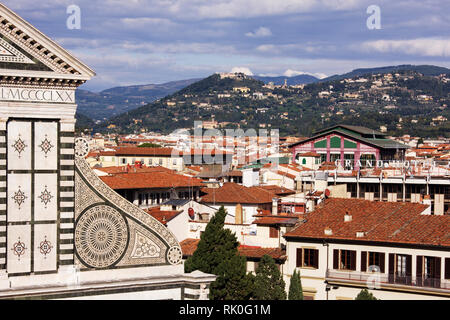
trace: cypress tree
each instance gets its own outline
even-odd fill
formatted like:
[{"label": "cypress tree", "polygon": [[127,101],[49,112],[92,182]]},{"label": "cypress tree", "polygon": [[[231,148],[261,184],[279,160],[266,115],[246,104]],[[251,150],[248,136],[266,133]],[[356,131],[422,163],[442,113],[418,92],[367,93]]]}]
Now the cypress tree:
[{"label": "cypress tree", "polygon": [[185,265],[185,272],[189,273],[195,270],[199,270],[203,272],[218,275],[216,281],[211,284],[210,291],[210,299],[217,300],[246,300],[250,299],[253,291],[252,286],[253,282],[251,277],[246,272],[246,258],[239,255],[238,248],[239,244],[235,236],[229,229],[225,229],[224,225],[226,214],[224,207],[222,206],[206,226],[205,231],[202,235],[197,248],[193,255],[186,260]]},{"label": "cypress tree", "polygon": [[289,289],[289,295],[288,299],[291,300],[303,300],[303,294],[300,273],[295,270],[291,278]]},{"label": "cypress tree", "polygon": [[286,300],[285,283],[279,270],[273,258],[268,255],[264,255],[261,260],[256,271],[256,276],[254,282],[254,298],[258,300]]}]

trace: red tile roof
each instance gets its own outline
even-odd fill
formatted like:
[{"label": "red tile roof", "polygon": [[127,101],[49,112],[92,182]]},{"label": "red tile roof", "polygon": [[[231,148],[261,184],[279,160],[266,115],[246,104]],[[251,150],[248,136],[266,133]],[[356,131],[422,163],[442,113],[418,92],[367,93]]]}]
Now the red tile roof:
[{"label": "red tile roof", "polygon": [[178,156],[179,152],[178,151],[171,148],[158,148],[138,147],[120,147],[116,149],[116,155],[119,156],[162,156],[169,157],[173,155],[174,155]]},{"label": "red tile roof", "polygon": [[161,172],[167,172],[174,173],[174,171],[170,169],[160,166],[149,167],[145,166],[139,167],[141,166],[135,166],[129,165],[131,166],[120,166],[104,167],[94,168],[97,170],[110,174],[136,173],[140,173]]},{"label": "red tile roof", "polygon": [[272,203],[273,196],[274,197],[281,194],[291,194],[296,192],[285,188],[275,186],[255,187],[247,187],[234,183],[226,183],[220,188],[205,188],[201,191],[207,194],[203,196],[201,202],[208,203],[230,203],[253,204],[259,204]]},{"label": "red tile roof", "polygon": [[[392,243],[450,247],[450,216],[420,215],[428,206],[422,204],[401,202],[380,202],[356,199],[342,199],[328,198],[323,206],[306,215],[307,222],[303,223],[285,235],[286,238],[303,238],[348,240]],[[344,216],[348,212],[352,217],[352,221],[344,223]],[[325,235],[324,229],[331,228],[333,235]],[[356,232],[364,232],[364,237],[357,237]]]},{"label": "red tile roof", "polygon": [[158,172],[129,173],[124,173],[107,176],[100,176],[100,179],[113,189],[117,190],[122,189],[145,189],[187,187],[203,187],[204,185],[200,179],[188,177],[171,172],[156,171]]},{"label": "red tile roof", "polygon": [[179,211],[173,210],[167,211],[163,211],[158,207],[154,207],[146,210],[147,214],[148,213],[160,222],[165,225],[174,218],[183,212],[183,210]]},{"label": "red tile roof", "polygon": [[[266,254],[277,260],[286,260],[286,252],[280,248],[264,248],[256,246],[239,245],[238,250],[240,255],[244,256],[248,258],[259,259]],[[193,254],[197,248],[200,239],[195,239],[189,238],[180,242],[180,246],[181,246],[184,257],[188,257],[193,255]]]}]

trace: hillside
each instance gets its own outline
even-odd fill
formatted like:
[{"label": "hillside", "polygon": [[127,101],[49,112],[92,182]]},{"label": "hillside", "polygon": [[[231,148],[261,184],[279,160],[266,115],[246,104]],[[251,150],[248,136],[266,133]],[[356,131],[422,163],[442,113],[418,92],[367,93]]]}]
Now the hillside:
[{"label": "hillside", "polygon": [[78,112],[96,121],[100,120],[104,120],[149,103],[173,93],[199,80],[197,79],[190,79],[188,80],[175,81],[161,84],[138,85],[121,87],[117,87],[105,90],[98,93],[80,89],[76,90],[76,97],[78,105]]},{"label": "hillside", "polygon": [[419,66],[411,65],[400,65],[398,66],[390,66],[375,68],[366,68],[356,69],[348,73],[340,75],[335,75],[319,80],[320,82],[324,82],[340,80],[360,76],[375,74],[379,74],[396,73],[402,71],[410,71],[419,73],[425,76],[437,76],[443,74],[450,74],[450,69],[442,67],[429,65],[417,65]]},{"label": "hillside", "polygon": [[275,77],[259,76],[252,76],[254,79],[262,81],[267,84],[271,82],[275,85],[283,85],[286,79],[287,85],[293,85],[308,84],[313,83],[319,81],[319,79],[311,75],[306,75],[305,73],[304,75],[292,76],[293,77],[279,76]]},{"label": "hillside", "polygon": [[410,70],[396,73],[376,74],[331,81],[308,84],[303,87],[272,87],[242,74],[236,74],[235,78],[222,78],[216,74],[192,84],[179,91],[160,100],[112,118],[96,127],[98,131],[125,133],[144,131],[169,133],[179,128],[192,128],[195,120],[208,121],[214,119],[216,128],[278,128],[281,135],[297,135],[308,136],[318,129],[340,123],[364,125],[385,130],[388,134],[397,135],[409,134],[427,137],[450,136],[449,112],[450,98],[450,80],[444,76],[426,76]]}]

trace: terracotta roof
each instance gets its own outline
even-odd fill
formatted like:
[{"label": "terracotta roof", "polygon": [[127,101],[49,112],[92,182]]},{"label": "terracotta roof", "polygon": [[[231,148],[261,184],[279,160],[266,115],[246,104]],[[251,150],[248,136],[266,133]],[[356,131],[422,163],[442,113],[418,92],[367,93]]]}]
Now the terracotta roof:
[{"label": "terracotta roof", "polygon": [[[240,255],[244,256],[248,258],[259,259],[266,254],[277,260],[286,260],[286,251],[279,248],[264,248],[257,246],[253,246],[239,245],[238,250]],[[180,244],[184,257],[188,257],[193,255],[193,254],[197,248],[200,239],[195,239],[189,238],[180,242]]]},{"label": "terracotta roof", "polygon": [[276,195],[281,196],[289,195],[297,193],[295,191],[287,188],[275,185],[264,185],[260,186],[254,187],[257,188],[263,189],[272,193],[276,196]]},{"label": "terracotta roof", "polygon": [[[324,205],[306,216],[307,221],[286,234],[285,237],[302,238],[351,240],[360,241],[381,242],[450,247],[450,216],[426,215],[420,215],[428,206],[422,204],[402,202],[380,202],[356,199],[339,199],[331,198],[326,200]],[[344,216],[348,212],[352,217],[352,221],[344,223]],[[333,235],[325,235],[324,229],[331,228]],[[364,237],[357,237],[356,232],[364,232]]]},{"label": "terracotta roof", "polygon": [[286,177],[290,179],[295,180],[296,176],[292,174],[290,174],[286,172],[280,171],[278,170],[276,173],[279,175]]},{"label": "terracotta roof", "polygon": [[307,152],[299,154],[300,156],[305,157],[320,157],[320,154],[319,154],[315,152]]},{"label": "terracotta roof", "polygon": [[95,169],[99,170],[109,174],[114,174],[135,173],[139,173],[160,172],[169,172],[173,173],[174,171],[170,169],[160,166],[149,167],[145,166],[139,167],[141,166],[133,166],[129,165],[131,166],[121,166],[103,167],[99,167]]},{"label": "terracotta roof", "polygon": [[257,204],[272,203],[273,196],[274,197],[281,194],[291,194],[296,192],[285,188],[275,186],[257,187],[247,187],[234,183],[226,183],[220,188],[205,188],[201,191],[207,194],[202,197],[201,203],[230,203],[253,204]]},{"label": "terracotta roof", "polygon": [[114,190],[123,189],[151,189],[155,188],[190,187],[204,187],[202,180],[185,176],[171,172],[166,172],[159,171],[155,172],[131,173],[124,173],[108,176],[100,176],[99,178]]},{"label": "terracotta roof", "polygon": [[173,155],[178,155],[179,153],[178,151],[171,148],[158,148],[138,147],[120,147],[116,149],[116,155],[119,156],[121,155],[126,156],[165,156],[169,157]]},{"label": "terracotta roof", "polygon": [[294,225],[296,224],[298,220],[298,216],[286,216],[288,215],[282,216],[283,215],[276,216],[270,215],[272,216],[266,216],[260,217],[254,221],[253,220],[253,224],[262,225]]},{"label": "terracotta roof", "polygon": [[167,211],[163,211],[158,207],[154,207],[146,210],[147,214],[148,213],[160,222],[165,225],[174,218],[183,212],[183,210],[179,211],[173,210]]}]

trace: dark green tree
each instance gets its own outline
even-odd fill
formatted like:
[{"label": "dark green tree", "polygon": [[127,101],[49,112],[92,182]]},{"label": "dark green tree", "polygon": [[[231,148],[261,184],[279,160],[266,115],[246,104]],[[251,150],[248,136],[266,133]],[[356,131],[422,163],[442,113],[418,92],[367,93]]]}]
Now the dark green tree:
[{"label": "dark green tree", "polygon": [[286,300],[285,283],[279,270],[273,258],[268,255],[264,255],[261,259],[255,273],[256,273],[254,284],[254,298],[258,300]]},{"label": "dark green tree", "polygon": [[366,289],[362,289],[355,299],[356,300],[379,300],[375,297],[374,297],[372,293],[371,293]]},{"label": "dark green tree", "polygon": [[160,148],[161,146],[162,145],[151,143],[143,143],[139,145],[138,146],[138,147],[145,148]]},{"label": "dark green tree", "polygon": [[225,229],[224,225],[226,214],[224,207],[222,206],[206,226],[205,231],[202,235],[197,248],[193,255],[186,260],[185,265],[185,272],[189,273],[196,270],[217,275],[216,281],[211,284],[210,293],[210,299],[217,300],[247,300],[251,298],[253,291],[253,281],[251,276],[246,273],[246,262],[245,257],[240,256],[237,249],[239,245],[235,235],[229,229]]},{"label": "dark green tree", "polygon": [[289,289],[288,301],[289,300],[303,300],[303,294],[300,273],[295,270],[291,278]]}]

